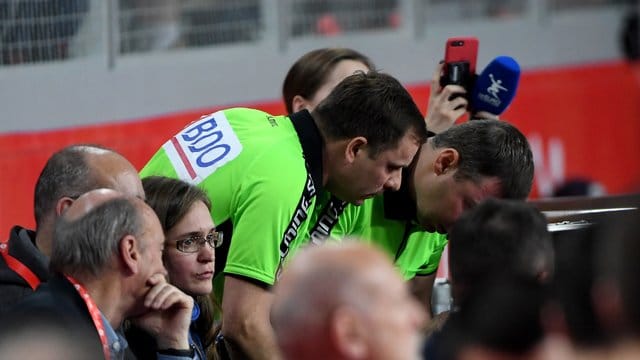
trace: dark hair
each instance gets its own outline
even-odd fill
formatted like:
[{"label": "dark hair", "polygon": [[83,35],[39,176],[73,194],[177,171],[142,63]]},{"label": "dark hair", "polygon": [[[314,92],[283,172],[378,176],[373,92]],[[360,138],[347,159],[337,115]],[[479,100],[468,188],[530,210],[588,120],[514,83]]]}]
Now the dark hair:
[{"label": "dark hair", "polygon": [[453,226],[449,236],[449,263],[453,285],[453,291],[456,295],[456,302],[461,303],[481,286],[482,282],[499,274],[511,274],[535,280],[544,272],[551,273],[553,269],[553,247],[546,219],[537,209],[525,202],[520,201],[489,198],[476,207],[464,213]]},{"label": "dark hair", "polygon": [[597,346],[609,342],[606,332],[596,314],[592,295],[597,271],[594,260],[596,256],[598,239],[593,226],[554,233],[554,240],[556,251],[556,272],[553,279],[550,296],[550,300],[558,305],[561,310],[567,329],[568,336],[572,343],[578,346]]},{"label": "dark hair", "polygon": [[[155,212],[159,219],[165,234],[177,224],[188,212],[194,203],[201,200],[210,211],[211,209],[211,203],[205,192],[201,189],[184,181],[160,176],[152,176],[141,179],[146,196],[146,200],[149,205]],[[218,327],[214,327],[214,315],[216,311],[220,313],[220,307],[211,296],[204,295],[194,297],[201,310],[201,314],[195,324],[196,332],[205,336],[201,339],[204,349],[209,353],[215,350],[213,345]]]},{"label": "dark hair", "polygon": [[121,239],[127,235],[141,236],[142,230],[142,216],[131,199],[123,198],[117,198],[108,200],[92,209],[81,217],[70,221],[63,216],[56,220],[53,238],[55,246],[53,248],[50,261],[50,268],[52,272],[72,275],[79,273],[90,274],[98,277],[105,268],[112,257],[117,251]]},{"label": "dark hair", "polygon": [[297,60],[290,68],[284,80],[282,90],[284,103],[289,113],[293,112],[292,104],[294,96],[299,95],[307,99],[312,99],[321,86],[326,83],[328,77],[338,63],[344,60],[352,60],[361,62],[371,70],[375,69],[374,65],[368,57],[354,50],[346,48],[323,48],[308,52]]},{"label": "dark hair", "polygon": [[533,156],[527,139],[517,128],[504,121],[492,120],[473,120],[453,127],[433,137],[433,148],[444,148],[449,147],[457,150],[460,157],[456,177],[461,180],[471,180],[477,183],[484,177],[497,177],[500,181],[502,197],[510,199],[525,199],[528,195],[533,184],[534,168]]},{"label": "dark hair", "polygon": [[427,136],[426,127],[423,117],[407,90],[392,76],[374,71],[367,73],[357,73],[346,78],[334,88],[332,92],[313,110],[312,114],[324,136],[331,140],[341,140],[361,136],[366,137],[371,148],[370,156],[374,156],[385,150],[396,147],[401,138],[409,131],[413,130],[416,137],[420,142],[424,142]]},{"label": "dark hair", "polygon": [[34,198],[34,214],[36,222],[36,228],[40,227],[46,216],[55,206],[56,202],[63,196],[68,196],[74,198],[88,191],[98,188],[97,180],[94,175],[90,165],[87,161],[86,155],[89,151],[98,149],[104,151],[113,151],[97,145],[73,145],[64,148],[53,154],[48,160],[40,174],[35,187]]},{"label": "dark hair", "polygon": [[437,359],[457,359],[466,347],[479,346],[499,353],[520,356],[527,354],[544,338],[544,333],[541,320],[541,314],[544,304],[546,289],[544,285],[530,279],[504,274],[487,280],[476,296],[457,312],[452,313],[447,320],[442,331],[439,335],[439,343],[435,349]]},{"label": "dark hair", "polygon": [[199,188],[181,180],[169,178],[161,176],[151,176],[142,179],[142,182],[146,197],[146,201],[156,214],[159,219],[165,234],[179,222],[187,213],[190,209],[192,205],[198,201],[202,201],[210,211],[211,209],[211,203],[205,192]]}]

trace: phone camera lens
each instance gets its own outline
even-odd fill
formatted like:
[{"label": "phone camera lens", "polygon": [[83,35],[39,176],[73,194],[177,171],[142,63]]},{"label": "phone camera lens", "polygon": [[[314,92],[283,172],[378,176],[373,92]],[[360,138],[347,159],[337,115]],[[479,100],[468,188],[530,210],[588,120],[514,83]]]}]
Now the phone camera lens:
[{"label": "phone camera lens", "polygon": [[454,46],[461,46],[465,43],[462,41],[456,41],[454,44]]}]

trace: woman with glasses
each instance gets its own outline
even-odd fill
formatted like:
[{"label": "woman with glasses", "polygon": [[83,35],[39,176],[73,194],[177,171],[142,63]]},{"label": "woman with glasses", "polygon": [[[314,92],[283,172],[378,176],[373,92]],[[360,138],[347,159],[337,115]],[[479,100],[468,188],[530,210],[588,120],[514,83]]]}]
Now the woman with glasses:
[{"label": "woman with glasses", "polygon": [[[214,311],[219,310],[219,305],[215,303],[211,297],[215,258],[215,248],[221,245],[224,234],[217,232],[210,215],[211,202],[201,189],[180,180],[157,176],[142,179],[147,202],[155,211],[163,228],[165,236],[165,246],[163,252],[163,261],[168,274],[169,282],[194,298],[194,306],[189,334],[191,347],[196,359],[215,359],[214,343],[216,331],[214,324]],[[155,344],[147,342],[151,339],[134,326],[126,330],[127,339],[132,350],[139,359],[155,358]],[[185,353],[176,355],[190,355]]]}]

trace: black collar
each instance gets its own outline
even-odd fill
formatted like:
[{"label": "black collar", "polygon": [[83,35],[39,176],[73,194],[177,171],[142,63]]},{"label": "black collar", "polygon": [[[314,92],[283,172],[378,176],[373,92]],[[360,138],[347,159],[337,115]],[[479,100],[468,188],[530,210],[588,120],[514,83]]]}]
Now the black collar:
[{"label": "black collar", "polygon": [[386,191],[383,193],[384,211],[385,218],[395,220],[403,220],[410,221],[416,219],[416,207],[414,199],[411,196],[409,183],[412,172],[412,167],[403,169],[401,188],[397,191]]},{"label": "black collar", "polygon": [[306,109],[289,115],[289,116],[296,131],[303,149],[303,153],[308,171],[311,175],[318,195],[322,194],[323,186],[323,178],[322,155],[324,144],[321,134],[312,117]]}]

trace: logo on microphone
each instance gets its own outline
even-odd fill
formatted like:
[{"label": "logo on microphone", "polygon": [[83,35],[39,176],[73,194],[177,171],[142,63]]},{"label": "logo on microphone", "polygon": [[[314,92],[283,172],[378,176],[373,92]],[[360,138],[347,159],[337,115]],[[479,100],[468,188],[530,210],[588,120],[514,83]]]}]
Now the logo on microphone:
[{"label": "logo on microphone", "polygon": [[487,92],[491,94],[494,98],[499,100],[499,98],[498,94],[500,90],[505,91],[509,90],[500,84],[502,84],[502,80],[498,79],[499,80],[495,80],[493,74],[489,74],[490,82],[491,80],[491,85],[487,88]]}]

